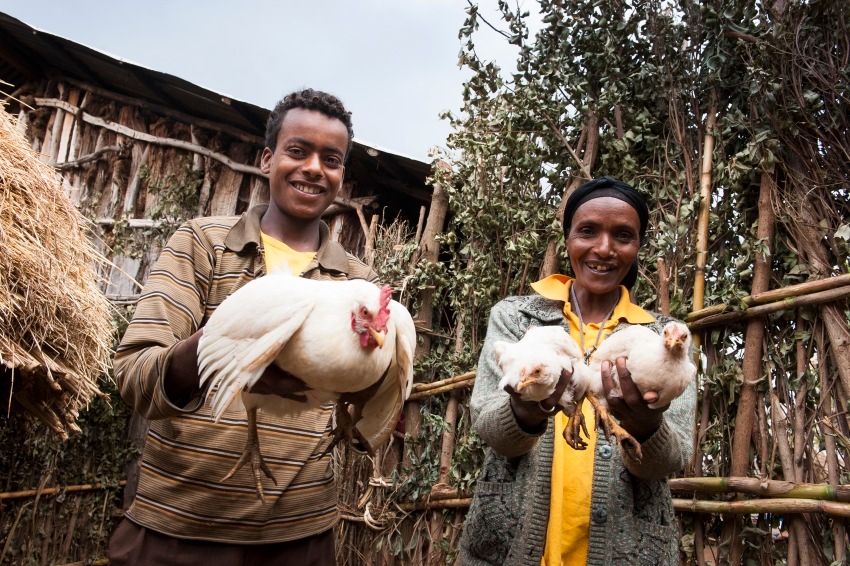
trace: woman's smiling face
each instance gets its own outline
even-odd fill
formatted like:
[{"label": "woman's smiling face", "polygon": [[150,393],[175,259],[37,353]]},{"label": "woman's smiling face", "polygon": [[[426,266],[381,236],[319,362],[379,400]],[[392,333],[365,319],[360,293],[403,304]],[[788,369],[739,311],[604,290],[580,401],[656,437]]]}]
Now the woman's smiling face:
[{"label": "woman's smiling face", "polygon": [[610,293],[618,288],[636,259],[640,245],[640,221],[637,211],[627,203],[619,199],[611,197],[599,197],[587,201],[578,208],[573,216],[566,244],[572,269],[577,283],[592,294],[601,295]]}]

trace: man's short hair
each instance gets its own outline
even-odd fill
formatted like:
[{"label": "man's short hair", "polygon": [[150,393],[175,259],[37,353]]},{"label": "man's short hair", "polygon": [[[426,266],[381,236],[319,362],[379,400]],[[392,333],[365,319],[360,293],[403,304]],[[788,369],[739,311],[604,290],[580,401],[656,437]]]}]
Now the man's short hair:
[{"label": "man's short hair", "polygon": [[273,153],[276,148],[277,138],[286,113],[292,109],[298,108],[317,111],[331,118],[339,119],[346,127],[348,132],[348,145],[346,149],[346,160],[350,152],[354,137],[350,112],[346,110],[341,100],[331,94],[308,88],[288,94],[279,101],[269,116],[266,127],[265,144]]}]

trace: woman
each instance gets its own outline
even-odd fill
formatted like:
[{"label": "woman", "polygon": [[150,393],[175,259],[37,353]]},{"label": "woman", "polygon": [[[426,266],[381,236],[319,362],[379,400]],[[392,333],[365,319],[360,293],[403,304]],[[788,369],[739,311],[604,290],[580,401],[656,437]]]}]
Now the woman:
[{"label": "woman", "polygon": [[[539,295],[507,298],[493,307],[470,404],[474,428],[489,447],[461,541],[462,565],[497,564],[548,566],[596,564],[634,565],[645,564],[678,564],[678,534],[666,477],[682,469],[692,457],[692,434],[695,406],[695,388],[693,384],[667,407],[651,410],[631,380],[622,358],[616,361],[623,397],[610,396],[614,384],[610,362],[603,363],[602,377],[611,413],[641,445],[643,456],[639,462],[590,428],[587,450],[573,450],[562,437],[567,418],[555,404],[570,374],[564,371],[555,394],[540,403],[524,402],[517,394],[498,389],[501,373],[494,360],[493,345],[497,340],[518,341],[531,325],[563,325],[589,356],[604,337],[631,324],[647,325],[658,333],[669,318],[649,313],[630,302],[628,291],[637,278],[637,253],[647,230],[648,212],[644,198],[629,184],[607,177],[583,184],[568,198],[564,222],[567,248],[574,277],[555,275],[531,285]],[[588,403],[583,404],[586,423],[595,422]]]}]

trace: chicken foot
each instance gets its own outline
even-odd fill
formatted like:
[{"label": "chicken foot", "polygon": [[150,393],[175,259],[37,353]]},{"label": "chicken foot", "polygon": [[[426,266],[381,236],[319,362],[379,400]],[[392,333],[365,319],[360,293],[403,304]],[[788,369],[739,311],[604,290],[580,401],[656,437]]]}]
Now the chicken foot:
[{"label": "chicken foot", "polygon": [[623,449],[627,451],[632,458],[639,461],[643,458],[640,443],[611,417],[610,413],[607,407],[601,404],[597,398],[589,392],[586,397],[593,407],[596,417],[596,428],[598,429],[601,422],[602,426],[607,440],[612,434],[621,445]]},{"label": "chicken foot", "polygon": [[568,420],[563,433],[564,438],[567,444],[576,450],[585,450],[588,445],[581,437],[582,430],[585,436],[589,438],[589,433],[587,428],[582,410],[583,398],[577,402],[573,413],[568,416]]},{"label": "chicken foot", "polygon": [[[373,397],[380,388],[383,382],[387,377],[389,370],[389,366],[379,380],[363,390],[341,394],[337,402],[335,414],[336,426],[331,432],[333,439],[324,454],[329,454],[341,440],[346,440],[353,445],[359,444],[361,449],[370,455],[374,455],[374,449],[356,426],[362,417],[363,406]],[[353,408],[353,413],[348,408]]]},{"label": "chicken foot", "polygon": [[250,462],[254,479],[256,484],[257,494],[260,500],[265,504],[265,500],[260,473],[261,470],[276,486],[277,482],[271,470],[266,464],[260,451],[257,426],[257,408],[246,408],[248,424],[247,429],[247,439],[245,449],[237,462],[226,475],[219,481],[224,482],[232,478],[238,470],[242,468],[247,462]]},{"label": "chicken foot", "polygon": [[[361,419],[361,414],[360,405],[338,401],[335,413],[336,427],[330,432],[333,439],[324,454],[330,453],[337,444],[343,440],[347,440],[349,444],[356,446],[358,445],[370,455],[374,455],[374,451],[368,441],[357,428],[356,423]],[[354,414],[348,409],[352,406]]]}]

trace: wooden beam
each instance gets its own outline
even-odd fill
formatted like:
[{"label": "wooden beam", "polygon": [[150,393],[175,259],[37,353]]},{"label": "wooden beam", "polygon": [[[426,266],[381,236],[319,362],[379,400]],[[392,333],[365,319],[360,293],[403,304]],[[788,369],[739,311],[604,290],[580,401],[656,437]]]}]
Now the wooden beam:
[{"label": "wooden beam", "polygon": [[744,311],[737,311],[713,315],[688,323],[688,327],[694,332],[706,328],[736,322],[743,319],[766,315],[782,310],[790,310],[804,306],[817,305],[841,300],[850,297],[850,284],[839,287],[796,297],[787,297],[781,300],[748,308]]},{"label": "wooden beam", "polygon": [[263,136],[254,135],[229,125],[195,117],[180,111],[137,98],[113,92],[103,88],[95,86],[87,82],[69,78],[62,78],[67,82],[102,97],[111,99],[124,104],[135,106],[149,110],[155,113],[184,123],[198,126],[213,131],[222,133],[244,142],[251,143],[263,148],[265,144]]},{"label": "wooden beam", "polygon": [[113,131],[134,139],[157,145],[176,148],[200,154],[225,164],[232,170],[265,178],[268,177],[257,167],[251,166],[236,162],[224,155],[201,146],[187,141],[156,136],[135,130],[126,126],[91,115],[68,103],[57,99],[36,98],[35,103],[40,106],[59,108],[75,115],[84,122]]},{"label": "wooden beam", "polygon": [[61,486],[39,489],[0,493],[0,501],[38,497],[60,493],[74,493],[122,487],[127,483],[123,479],[118,486],[114,486],[103,484],[94,484],[74,485],[62,487]]},{"label": "wooden beam", "polygon": [[98,160],[99,158],[108,153],[116,153],[121,151],[125,148],[119,144],[114,146],[109,146],[103,147],[92,153],[77,159],[77,160],[54,165],[54,168],[60,171],[64,171],[81,167],[84,164],[89,162]]}]

